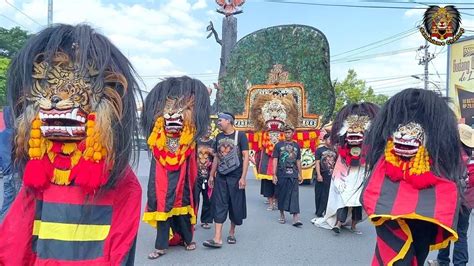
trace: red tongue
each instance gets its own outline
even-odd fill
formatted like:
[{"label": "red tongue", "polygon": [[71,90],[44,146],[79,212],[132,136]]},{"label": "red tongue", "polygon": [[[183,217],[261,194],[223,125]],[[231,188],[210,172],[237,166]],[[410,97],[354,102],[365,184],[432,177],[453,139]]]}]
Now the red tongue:
[{"label": "red tongue", "polygon": [[276,131],[279,130],[278,125],[279,124],[273,123],[271,125],[270,123],[270,128],[272,131]]}]

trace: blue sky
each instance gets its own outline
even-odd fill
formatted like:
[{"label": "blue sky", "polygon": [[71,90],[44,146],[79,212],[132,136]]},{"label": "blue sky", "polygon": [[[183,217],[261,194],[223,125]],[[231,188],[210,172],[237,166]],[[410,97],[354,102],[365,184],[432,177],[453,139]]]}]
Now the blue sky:
[{"label": "blue sky", "polygon": [[[171,75],[187,74],[200,79],[208,85],[216,81],[219,65],[220,47],[212,38],[206,39],[206,27],[211,19],[220,33],[222,16],[215,11],[217,6],[214,0],[153,0],[144,1],[130,0],[126,1],[96,0],[55,0],[54,5],[54,22],[71,23],[87,22],[109,37],[130,59],[144,80],[144,90],[150,89],[161,78]],[[423,10],[370,9],[314,6],[264,2],[263,0],[247,0],[243,7],[244,13],[238,15],[238,38],[265,27],[286,24],[303,24],[315,27],[322,31],[329,41],[331,55],[335,55],[388,37],[413,28],[422,19]],[[342,80],[350,68],[355,69],[360,78],[366,79],[376,92],[391,95],[408,86],[422,86],[420,81],[410,77],[410,75],[421,74],[424,69],[417,63],[420,53],[415,49],[425,42],[420,33],[413,30],[410,35],[384,46],[367,51],[363,49],[331,59],[331,78]],[[20,24],[32,32],[38,31],[46,25],[47,7],[47,0],[9,0],[0,2],[0,26],[8,28]],[[445,86],[446,60],[446,50],[432,45],[429,51],[438,55],[430,66],[430,80],[441,86]],[[370,55],[399,50],[408,49],[404,53],[345,63],[349,57]],[[341,4],[370,5],[388,5],[383,3],[376,4],[354,0],[341,1],[301,0],[307,2]],[[474,16],[464,15],[462,23],[467,29],[474,30]],[[469,7],[474,8],[472,1],[457,1],[458,2],[471,3]],[[474,14],[474,10],[465,10],[466,13]],[[424,7],[420,5],[409,5],[415,7]],[[462,4],[457,7],[468,7]]]}]

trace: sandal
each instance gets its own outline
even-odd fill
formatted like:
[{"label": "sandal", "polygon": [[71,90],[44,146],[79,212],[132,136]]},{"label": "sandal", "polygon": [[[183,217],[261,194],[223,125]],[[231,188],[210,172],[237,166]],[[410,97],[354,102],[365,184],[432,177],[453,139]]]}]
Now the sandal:
[{"label": "sandal", "polygon": [[211,248],[221,248],[222,246],[222,244],[215,242],[212,238],[211,240],[207,240],[203,242],[203,246]]},{"label": "sandal", "polygon": [[275,208],[271,205],[269,205],[266,210],[269,211],[273,211],[274,209]]},{"label": "sandal", "polygon": [[304,224],[300,221],[296,221],[298,222],[293,223],[293,226],[298,227],[302,226]]},{"label": "sandal", "polygon": [[227,243],[230,244],[236,244],[236,240],[235,236],[228,236],[227,239]]},{"label": "sandal", "polygon": [[362,232],[356,229],[350,228],[349,230],[350,232],[355,234],[358,235],[362,235]]},{"label": "sandal", "polygon": [[207,223],[202,223],[201,226],[202,228],[207,229],[211,229],[211,226]]},{"label": "sandal", "polygon": [[148,255],[148,259],[152,260],[157,259],[162,256],[166,254],[167,253],[163,250],[155,250]]},{"label": "sandal", "polygon": [[335,227],[332,228],[332,231],[337,234],[340,234],[340,227],[335,226]]},{"label": "sandal", "polygon": [[278,222],[282,224],[286,223],[285,217],[280,217],[279,219],[278,217]]},{"label": "sandal", "polygon": [[191,242],[188,244],[185,243],[184,246],[185,244],[185,250],[188,251],[192,251],[196,249],[196,244],[195,242]]}]

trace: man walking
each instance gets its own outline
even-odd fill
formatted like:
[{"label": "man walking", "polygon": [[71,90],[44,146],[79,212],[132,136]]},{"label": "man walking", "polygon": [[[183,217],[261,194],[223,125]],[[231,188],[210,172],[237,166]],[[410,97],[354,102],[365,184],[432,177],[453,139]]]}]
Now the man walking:
[{"label": "man walking", "polygon": [[290,125],[287,125],[283,128],[284,132],[285,140],[278,142],[275,146],[273,153],[273,174],[274,172],[273,181],[277,186],[278,209],[280,210],[280,217],[279,222],[283,224],[286,222],[284,212],[286,211],[293,215],[293,226],[298,227],[302,225],[299,216],[300,211],[299,206],[299,186],[302,182],[301,154],[299,145],[293,141],[294,128]]},{"label": "man walking", "polygon": [[246,206],[245,188],[246,184],[246,176],[249,162],[248,149],[249,151],[248,139],[244,133],[236,131],[234,127],[235,117],[230,113],[220,113],[218,116],[218,128],[223,131],[217,135],[215,141],[214,148],[216,156],[213,162],[209,180],[209,185],[213,190],[211,201],[211,210],[214,216],[215,228],[215,234],[213,239],[204,241],[203,245],[207,247],[218,248],[222,247],[222,228],[228,214],[231,221],[231,225],[227,241],[228,244],[236,244],[235,231],[236,226],[242,224],[247,215]]},{"label": "man walking", "polygon": [[330,185],[332,174],[336,160],[337,155],[332,148],[330,144],[330,134],[324,134],[322,145],[317,148],[315,156],[316,158],[315,170],[317,178],[315,184],[315,205],[316,209],[315,213],[316,217],[323,217],[326,210],[328,200]]}]

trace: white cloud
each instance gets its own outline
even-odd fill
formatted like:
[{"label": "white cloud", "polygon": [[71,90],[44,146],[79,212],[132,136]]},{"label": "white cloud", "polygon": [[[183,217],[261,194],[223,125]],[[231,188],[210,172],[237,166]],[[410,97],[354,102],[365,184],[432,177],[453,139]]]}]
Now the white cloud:
[{"label": "white cloud", "polygon": [[192,8],[193,10],[202,9],[206,8],[207,6],[206,0],[197,0],[197,2],[195,2],[192,6]]},{"label": "white cloud", "polygon": [[[66,1],[55,1],[53,22],[70,24],[85,23],[89,24],[108,37],[132,62],[141,76],[159,76],[175,74],[185,74],[183,68],[177,66],[170,57],[171,52],[177,52],[185,49],[196,48],[200,39],[204,39],[206,22],[205,16],[195,14],[196,10],[206,9],[207,5],[206,0],[186,0],[148,1],[142,4],[111,3],[107,4],[100,0],[70,0]],[[46,22],[47,1],[41,0],[34,0],[20,1],[8,0],[43,26],[40,26],[10,6],[4,1],[0,1],[0,9],[3,15],[7,16],[26,27],[31,32],[35,32],[45,27]],[[7,28],[17,25],[0,17],[0,23]],[[150,83],[151,78],[145,78],[145,83],[149,89],[151,84],[159,79],[157,78]],[[155,7],[150,9],[150,4]]]}]

